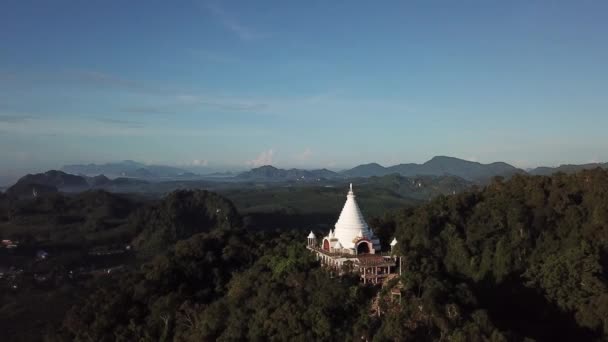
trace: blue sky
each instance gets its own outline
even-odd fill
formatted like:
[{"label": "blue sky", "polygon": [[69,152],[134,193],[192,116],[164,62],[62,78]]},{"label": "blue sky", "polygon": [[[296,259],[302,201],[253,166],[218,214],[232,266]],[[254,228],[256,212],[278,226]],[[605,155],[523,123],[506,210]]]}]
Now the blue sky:
[{"label": "blue sky", "polygon": [[608,160],[608,26],[606,1],[161,1],[4,1],[0,5],[0,173],[8,174],[59,167],[65,163],[102,162],[131,159],[148,163],[244,168],[269,163],[285,167],[326,167],[338,169],[373,161],[388,165],[403,162],[423,162],[435,155],[448,155],[481,162],[504,161],[523,167]]}]

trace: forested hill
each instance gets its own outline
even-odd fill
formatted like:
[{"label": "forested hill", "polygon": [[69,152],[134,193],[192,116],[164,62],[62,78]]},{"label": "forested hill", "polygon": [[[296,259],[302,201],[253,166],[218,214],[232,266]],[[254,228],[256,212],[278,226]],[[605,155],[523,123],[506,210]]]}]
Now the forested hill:
[{"label": "forested hill", "polygon": [[174,340],[178,341],[247,340],[338,340],[495,341],[522,340],[526,337],[541,341],[569,340],[574,341],[605,340],[608,336],[608,294],[606,274],[608,267],[608,172],[599,169],[570,175],[538,176],[515,176],[507,182],[497,180],[483,190],[438,198],[425,205],[370,221],[378,234],[384,237],[396,235],[399,241],[397,248],[404,257],[402,300],[391,303],[385,291],[380,291],[382,316],[370,316],[369,309],[377,289],[361,287],[352,279],[333,279],[321,269],[304,248],[304,235],[299,233],[246,232],[237,227],[218,227],[183,240],[136,272],[113,276],[90,297],[69,312],[59,333],[50,338],[61,340]]},{"label": "forested hill", "polygon": [[[416,314],[395,313],[386,318],[388,322],[396,320],[403,326],[410,326],[420,317],[433,318],[429,321],[417,321],[437,337],[450,331],[463,329],[458,334],[476,334],[481,326],[491,321],[498,329],[520,338],[526,336],[541,340],[588,340],[594,338],[608,338],[608,283],[606,275],[608,268],[608,171],[598,169],[570,175],[560,174],[549,177],[514,176],[509,182],[495,182],[480,192],[439,198],[413,212],[402,214],[383,224],[395,226],[400,249],[407,261],[403,272],[407,290],[405,300],[410,308],[422,307]],[[386,331],[381,328],[383,336],[394,337],[395,330]]]},{"label": "forested hill", "polygon": [[550,175],[558,172],[567,173],[573,173],[578,172],[584,170],[589,170],[593,169],[598,168],[608,169],[608,163],[590,163],[588,164],[582,164],[578,165],[574,164],[564,164],[557,167],[539,167],[529,170],[529,174],[536,175]]}]

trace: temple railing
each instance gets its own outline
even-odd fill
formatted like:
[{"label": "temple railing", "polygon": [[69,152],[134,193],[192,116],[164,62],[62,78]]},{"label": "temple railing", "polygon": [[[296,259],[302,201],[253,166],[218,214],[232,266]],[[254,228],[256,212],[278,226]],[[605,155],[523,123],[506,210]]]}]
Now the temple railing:
[{"label": "temple railing", "polygon": [[369,267],[384,266],[388,266],[395,267],[396,265],[397,264],[393,261],[384,259],[386,260],[377,261],[373,260],[359,260],[354,264],[359,267]]},{"label": "temple railing", "polygon": [[[321,248],[319,247],[315,247],[307,246],[308,249],[319,252],[328,256],[335,257],[342,257],[355,258],[359,256],[361,256],[360,255],[348,253],[334,252],[329,251]],[[394,255],[389,252],[382,252],[380,253],[370,254],[384,257],[394,257]]]},{"label": "temple railing", "polygon": [[360,277],[368,279],[377,278],[386,278],[392,274],[386,273],[377,273],[379,274],[369,273],[363,274],[359,272],[360,276]]},{"label": "temple railing", "polygon": [[335,252],[331,252],[321,248],[308,246],[307,248],[311,250],[313,250],[332,257],[341,257],[356,258],[357,256],[356,254],[346,253]]},{"label": "temple railing", "polygon": [[[394,259],[388,257],[388,255],[376,254],[365,254],[359,255],[347,253],[331,252],[318,247],[306,246],[310,250],[331,258],[342,258],[353,259],[349,260],[354,268],[379,267],[396,267],[396,263]],[[331,267],[340,267],[342,266],[336,265],[328,265]]]}]

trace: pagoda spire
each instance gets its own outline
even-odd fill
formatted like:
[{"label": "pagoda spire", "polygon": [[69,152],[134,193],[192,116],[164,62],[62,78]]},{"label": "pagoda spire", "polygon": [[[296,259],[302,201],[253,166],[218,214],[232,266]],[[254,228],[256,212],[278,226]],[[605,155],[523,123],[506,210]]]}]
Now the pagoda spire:
[{"label": "pagoda spire", "polygon": [[355,248],[355,243],[352,241],[362,238],[373,239],[374,236],[364,218],[356,202],[356,197],[353,190],[352,183],[350,183],[347,198],[341,213],[334,227],[335,227],[333,234],[341,243],[344,248]]}]

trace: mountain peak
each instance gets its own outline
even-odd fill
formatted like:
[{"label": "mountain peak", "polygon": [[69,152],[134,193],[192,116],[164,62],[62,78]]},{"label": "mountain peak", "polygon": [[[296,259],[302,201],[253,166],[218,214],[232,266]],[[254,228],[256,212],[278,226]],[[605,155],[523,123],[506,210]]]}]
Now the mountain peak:
[{"label": "mountain peak", "polygon": [[481,164],[479,163],[474,161],[470,161],[454,157],[448,156],[435,156],[429,160],[422,165],[437,163],[464,163]]},{"label": "mountain peak", "polygon": [[34,185],[38,185],[56,189],[58,188],[71,189],[84,189],[89,185],[83,177],[56,170],[49,170],[44,173],[30,174],[20,178],[13,186],[8,189],[8,191],[17,193],[24,189],[29,189],[30,186]]},{"label": "mountain peak", "polygon": [[377,167],[381,167],[384,168],[384,166],[380,165],[381,164],[374,162],[370,162],[372,163],[363,164],[359,166]]},{"label": "mountain peak", "polygon": [[353,177],[368,177],[373,175],[378,176],[382,176],[391,173],[388,169],[378,163],[372,162],[373,163],[363,164],[355,167],[349,170],[342,171],[342,173],[348,176]]},{"label": "mountain peak", "polygon": [[271,165],[264,165],[256,168],[253,168],[252,171],[255,170],[277,170],[279,169]]}]

